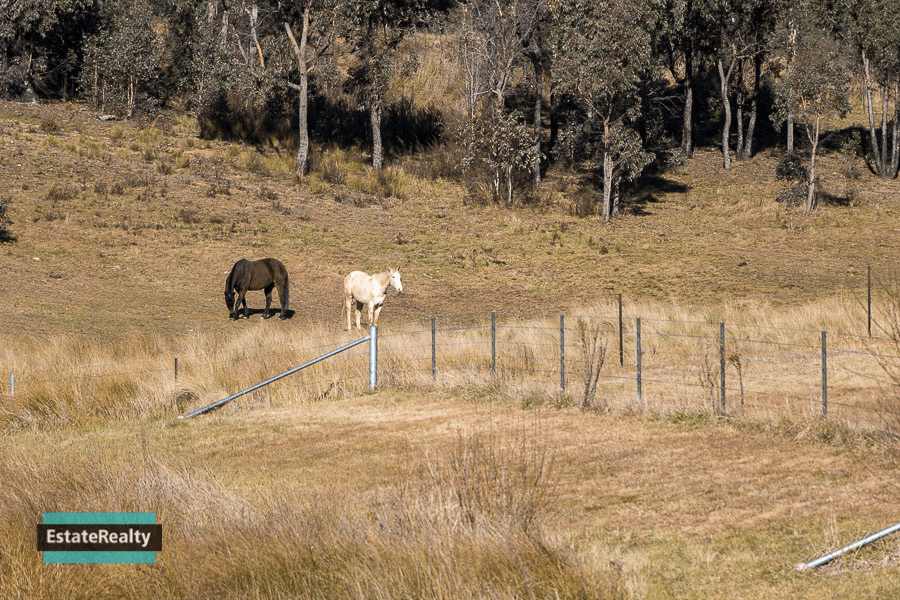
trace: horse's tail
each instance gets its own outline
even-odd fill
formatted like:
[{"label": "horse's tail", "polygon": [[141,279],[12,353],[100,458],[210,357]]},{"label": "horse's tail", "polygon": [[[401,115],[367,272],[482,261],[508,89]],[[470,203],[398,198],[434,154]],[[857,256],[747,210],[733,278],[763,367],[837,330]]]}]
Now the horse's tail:
[{"label": "horse's tail", "polygon": [[284,297],[283,298],[283,308],[286,312],[289,308],[289,277],[287,271],[285,271],[285,275],[284,279],[283,290]]}]

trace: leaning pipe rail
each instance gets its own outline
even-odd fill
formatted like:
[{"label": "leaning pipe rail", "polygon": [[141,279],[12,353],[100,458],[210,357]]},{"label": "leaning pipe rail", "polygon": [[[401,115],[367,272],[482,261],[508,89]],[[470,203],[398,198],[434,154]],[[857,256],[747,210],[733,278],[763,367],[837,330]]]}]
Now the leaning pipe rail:
[{"label": "leaning pipe rail", "polygon": [[374,389],[377,383],[377,326],[370,326],[369,335],[345,345],[305,363],[227,397],[214,403],[178,418],[189,418],[212,411],[241,396],[256,390],[322,361],[365,342],[370,342],[369,365],[370,389]]},{"label": "leaning pipe rail", "polygon": [[815,560],[797,565],[797,570],[801,571],[818,567],[829,562],[835,558],[845,553],[855,550],[871,543],[899,530],[900,532],[900,523],[898,523],[846,546],[840,549],[825,555]]}]

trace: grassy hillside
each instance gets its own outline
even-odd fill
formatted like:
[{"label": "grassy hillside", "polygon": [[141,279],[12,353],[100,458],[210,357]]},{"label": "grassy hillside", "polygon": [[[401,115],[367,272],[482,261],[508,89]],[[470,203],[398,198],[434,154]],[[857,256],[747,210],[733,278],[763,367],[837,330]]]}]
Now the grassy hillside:
[{"label": "grassy hillside", "polygon": [[[688,166],[644,178],[623,216],[608,223],[572,216],[587,191],[576,173],[554,170],[535,203],[512,210],[470,204],[458,182],[417,177],[427,169],[407,158],[380,178],[370,173],[360,152],[320,148],[312,175],[293,178],[291,148],[257,148],[199,139],[192,119],[165,115],[152,123],[102,122],[80,105],[0,105],[0,201],[8,202],[16,243],[0,245],[0,371],[55,373],[64,369],[78,384],[52,382],[0,399],[0,597],[233,598],[361,597],[544,598],[891,598],[899,587],[898,542],[891,538],[815,573],[796,574],[793,566],[895,522],[898,476],[890,444],[819,422],[719,420],[702,411],[585,413],[550,395],[465,374],[425,385],[412,376],[374,394],[323,377],[321,387],[278,386],[202,419],[180,421],[174,416],[283,368],[282,353],[341,338],[341,280],[348,270],[402,266],[405,293],[389,297],[381,319],[387,333],[419,318],[493,312],[523,315],[591,312],[619,292],[647,318],[702,320],[716,316],[772,329],[845,327],[841,287],[862,285],[868,265],[887,278],[896,262],[900,222],[895,186],[865,173],[849,205],[837,156],[824,158],[829,199],[812,217],[776,203],[775,154],[768,151],[724,174],[717,152],[703,148]],[[34,525],[49,510],[157,511],[168,541],[156,567],[88,567],[78,570],[42,565],[33,544]],[[236,258],[279,257],[291,273],[292,320],[229,322],[222,295],[225,275]],[[171,356],[256,356],[250,364],[213,360],[174,383]],[[112,367],[123,376],[93,377],[99,367]],[[251,308],[262,308],[262,293],[249,295]]]},{"label": "grassy hillside", "polygon": [[[851,206],[827,201],[811,218],[775,202],[774,155],[767,151],[725,173],[715,150],[702,150],[688,166],[645,178],[631,198],[625,215],[604,226],[597,218],[575,218],[574,207],[588,193],[575,173],[552,171],[537,203],[514,210],[467,204],[463,189],[454,181],[418,179],[413,162],[399,163],[380,179],[370,172],[359,153],[330,150],[318,154],[316,171],[299,182],[290,174],[293,153],[287,148],[257,148],[198,139],[192,119],[166,116],[151,124],[103,122],[79,105],[27,106],[3,103],[0,107],[0,197],[7,201],[18,243],[0,245],[1,301],[16,317],[0,322],[0,333],[87,333],[104,337],[130,332],[185,334],[191,330],[230,331],[222,296],[224,276],[237,258],[279,257],[291,273],[295,319],[287,328],[311,321],[339,327],[341,280],[350,269],[376,271],[398,263],[404,271],[405,294],[389,300],[383,322],[494,310],[517,314],[572,311],[618,292],[633,300],[658,300],[697,305],[748,300],[788,305],[817,298],[842,286],[863,282],[868,263],[881,273],[894,267],[900,219],[895,201],[895,186],[864,173]],[[825,157],[823,172],[832,173],[824,186],[833,198],[841,198],[845,185],[836,157]],[[251,306],[261,307],[261,294],[251,295]]]}]

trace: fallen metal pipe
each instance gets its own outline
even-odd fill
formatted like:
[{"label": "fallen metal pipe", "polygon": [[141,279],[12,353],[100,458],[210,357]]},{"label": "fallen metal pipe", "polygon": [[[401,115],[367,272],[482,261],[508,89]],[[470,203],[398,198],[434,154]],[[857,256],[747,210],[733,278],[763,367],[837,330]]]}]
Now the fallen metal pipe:
[{"label": "fallen metal pipe", "polygon": [[[212,404],[192,412],[178,418],[190,418],[213,410],[243,395],[256,390],[328,358],[362,343],[372,340],[374,345],[375,328],[371,327],[369,335],[303,364],[232,395]],[[370,374],[370,378],[375,377]]]},{"label": "fallen metal pipe", "polygon": [[829,562],[835,558],[843,554],[857,549],[869,544],[890,534],[900,530],[900,523],[894,525],[855,542],[810,562],[806,563],[801,563],[795,568],[799,571],[815,568]]}]

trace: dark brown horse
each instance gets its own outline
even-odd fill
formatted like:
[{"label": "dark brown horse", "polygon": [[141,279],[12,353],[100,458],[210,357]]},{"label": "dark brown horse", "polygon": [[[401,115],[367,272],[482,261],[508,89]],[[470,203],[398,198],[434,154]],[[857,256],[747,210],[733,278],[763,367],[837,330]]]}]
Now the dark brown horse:
[{"label": "dark brown horse", "polygon": [[[234,265],[226,280],[225,289],[225,299],[230,315],[231,320],[249,316],[249,311],[245,297],[246,291],[259,290],[264,290],[266,298],[266,306],[261,318],[269,318],[272,298],[272,290],[277,288],[281,306],[279,320],[286,319],[289,303],[289,283],[287,270],[279,260],[272,258],[267,258],[251,262],[245,259],[238,260]],[[239,314],[240,307],[243,302],[243,315]]]}]

